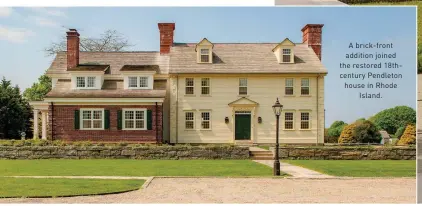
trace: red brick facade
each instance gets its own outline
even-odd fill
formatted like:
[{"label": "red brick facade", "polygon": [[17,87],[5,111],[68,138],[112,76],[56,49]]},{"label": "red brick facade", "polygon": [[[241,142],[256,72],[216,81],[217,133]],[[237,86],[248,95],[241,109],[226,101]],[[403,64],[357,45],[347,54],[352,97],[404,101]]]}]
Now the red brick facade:
[{"label": "red brick facade", "polygon": [[170,53],[170,49],[173,44],[174,40],[173,38],[174,38],[175,23],[159,23],[158,25],[160,33],[160,54],[166,54]]},{"label": "red brick facade", "polygon": [[[152,142],[150,143],[162,142],[162,105],[92,105],[49,105],[49,137],[54,140],[73,141],[94,141],[113,142],[117,141],[134,142]],[[103,108],[110,111],[110,128],[102,130],[80,130],[74,128],[75,110],[79,110],[82,108]],[[152,130],[118,130],[118,120],[117,116],[118,111],[127,108],[145,108],[152,111]]]},{"label": "red brick facade", "polygon": [[79,65],[79,47],[80,41],[79,36],[80,36],[76,29],[70,29],[67,33],[67,68],[73,68]]}]

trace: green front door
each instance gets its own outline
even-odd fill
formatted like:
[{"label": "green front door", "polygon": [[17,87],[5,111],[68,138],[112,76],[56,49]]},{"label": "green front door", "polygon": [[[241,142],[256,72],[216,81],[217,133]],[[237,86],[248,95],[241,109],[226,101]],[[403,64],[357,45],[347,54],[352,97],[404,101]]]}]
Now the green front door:
[{"label": "green front door", "polygon": [[236,114],[235,117],[235,140],[250,140],[251,138],[251,115],[249,114]]}]

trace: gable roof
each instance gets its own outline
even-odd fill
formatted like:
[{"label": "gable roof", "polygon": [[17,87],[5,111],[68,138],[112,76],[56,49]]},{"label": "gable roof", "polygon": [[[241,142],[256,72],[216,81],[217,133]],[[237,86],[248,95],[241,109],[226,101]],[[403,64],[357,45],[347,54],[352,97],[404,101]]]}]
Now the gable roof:
[{"label": "gable roof", "polygon": [[298,43],[295,47],[295,64],[280,64],[272,50],[278,43],[215,43],[213,51],[213,64],[198,64],[197,61],[195,49],[196,44],[187,43],[185,44],[176,44],[171,48],[170,55],[170,68],[169,73],[223,73],[221,74],[228,73],[327,73],[327,71],[313,50],[306,44]]},{"label": "gable roof", "polygon": [[[158,65],[157,74],[167,74],[169,66],[168,67],[169,57],[166,55],[160,55],[159,52],[154,51],[152,52],[80,52],[79,56],[81,65],[88,63],[92,65],[92,64],[97,63],[103,65],[109,65],[110,75],[120,75],[120,71],[124,65]],[[58,52],[55,58],[47,71],[47,75],[54,74],[67,74],[67,52]]]},{"label": "gable roof", "polygon": [[230,106],[235,105],[258,105],[260,104],[256,102],[249,99],[245,97],[242,97],[234,101],[229,103],[228,105]]},{"label": "gable roof", "polygon": [[195,45],[195,51],[197,51],[197,47],[201,45],[205,45],[209,46],[208,45],[212,46],[213,49],[214,45],[214,44],[210,42],[207,38],[203,38],[200,42]]}]

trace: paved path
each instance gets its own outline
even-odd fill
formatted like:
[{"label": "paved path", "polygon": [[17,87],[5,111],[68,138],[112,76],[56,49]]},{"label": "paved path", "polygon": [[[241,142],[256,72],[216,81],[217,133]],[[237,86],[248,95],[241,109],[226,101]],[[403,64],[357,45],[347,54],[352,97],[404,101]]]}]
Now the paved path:
[{"label": "paved path", "polygon": [[382,179],[302,179],[277,178],[154,178],[147,188],[141,190],[114,195],[58,198],[22,199],[21,198],[9,199],[0,199],[0,203],[406,203],[411,204],[416,202],[416,188],[415,179],[406,178]]},{"label": "paved path", "polygon": [[[320,173],[313,170],[312,170],[297,166],[282,162],[280,162],[280,170],[296,178],[334,178],[336,177],[332,176]],[[274,161],[272,160],[254,160],[254,161],[259,163],[264,164],[273,168],[273,165]]]},{"label": "paved path", "polygon": [[345,4],[337,0],[275,0],[275,5],[324,5],[343,6],[347,6],[347,4]]}]

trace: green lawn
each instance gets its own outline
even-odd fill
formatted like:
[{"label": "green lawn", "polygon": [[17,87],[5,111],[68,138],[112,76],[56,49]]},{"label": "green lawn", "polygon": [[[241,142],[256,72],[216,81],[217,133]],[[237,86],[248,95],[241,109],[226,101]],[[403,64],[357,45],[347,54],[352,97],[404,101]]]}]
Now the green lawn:
[{"label": "green lawn", "polygon": [[283,160],[283,161],[291,164],[300,166],[314,170],[323,173],[330,175],[337,176],[362,177],[416,177],[416,160]]},{"label": "green lawn", "polygon": [[23,178],[0,178],[0,198],[9,197],[52,197],[69,196],[86,195],[105,194],[129,191],[140,189],[145,180],[110,180],[88,179],[45,179]]},{"label": "green lawn", "polygon": [[124,159],[114,160],[98,159],[76,160],[53,159],[47,160],[0,160],[0,176],[88,176],[178,176],[272,176],[272,168],[249,160],[130,160]]}]

